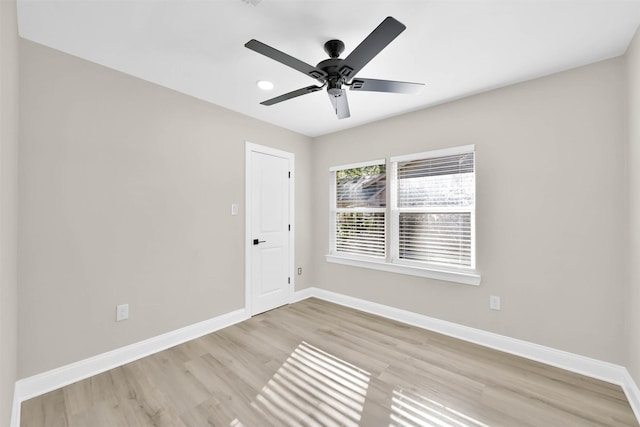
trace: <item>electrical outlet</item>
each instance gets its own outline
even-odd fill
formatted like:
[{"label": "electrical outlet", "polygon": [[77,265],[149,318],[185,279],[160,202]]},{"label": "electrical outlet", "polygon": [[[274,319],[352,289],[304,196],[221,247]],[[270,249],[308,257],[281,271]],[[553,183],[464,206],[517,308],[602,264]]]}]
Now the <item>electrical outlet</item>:
[{"label": "electrical outlet", "polygon": [[302,275],[302,267],[298,267],[297,272],[298,275]]},{"label": "electrical outlet", "polygon": [[231,215],[234,216],[238,215],[239,205],[234,203],[234,204],[231,205]]},{"label": "electrical outlet", "polygon": [[129,305],[127,304],[120,304],[122,305],[117,305],[116,310],[116,321],[120,321],[127,320],[129,317]]},{"label": "electrical outlet", "polygon": [[495,310],[501,310],[501,298],[498,296],[490,296],[490,309]]}]

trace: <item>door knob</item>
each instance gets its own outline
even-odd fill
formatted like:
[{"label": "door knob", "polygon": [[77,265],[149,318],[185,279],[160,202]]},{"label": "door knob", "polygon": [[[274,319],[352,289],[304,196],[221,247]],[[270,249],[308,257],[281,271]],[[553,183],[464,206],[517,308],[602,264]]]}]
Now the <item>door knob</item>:
[{"label": "door knob", "polygon": [[258,245],[258,244],[266,242],[267,241],[257,239],[253,239],[253,245]]}]

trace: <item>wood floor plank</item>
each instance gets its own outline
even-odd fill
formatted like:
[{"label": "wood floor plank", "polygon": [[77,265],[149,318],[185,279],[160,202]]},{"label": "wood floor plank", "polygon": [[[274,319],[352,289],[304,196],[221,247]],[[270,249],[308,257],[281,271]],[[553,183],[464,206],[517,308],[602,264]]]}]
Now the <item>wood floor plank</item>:
[{"label": "wood floor plank", "polygon": [[64,394],[62,389],[58,389],[22,403],[21,408],[21,425],[32,426],[63,427],[68,426],[67,412],[65,406]]},{"label": "wood floor plank", "polygon": [[178,421],[175,408],[170,398],[157,384],[155,380],[147,375],[144,366],[149,359],[145,358],[140,360],[109,371],[113,379],[114,392],[120,402],[125,406],[127,410],[135,413],[135,418],[139,424],[144,426],[149,425],[161,427],[178,426],[182,427]]},{"label": "wood floor plank", "polygon": [[639,426],[621,387],[369,314],[313,298],[255,316],[241,323],[24,402],[22,406],[21,427],[129,426],[133,427],[280,426],[456,426],[460,427],[515,426],[521,427],[556,426]]}]

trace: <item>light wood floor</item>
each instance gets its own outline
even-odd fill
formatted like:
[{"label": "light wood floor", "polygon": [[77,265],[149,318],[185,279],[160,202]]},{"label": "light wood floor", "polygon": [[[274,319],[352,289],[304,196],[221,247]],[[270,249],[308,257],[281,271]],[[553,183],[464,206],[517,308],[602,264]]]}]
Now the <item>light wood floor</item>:
[{"label": "light wood floor", "polygon": [[22,427],[170,426],[175,427],[300,425],[347,426],[545,426],[639,426],[620,387],[315,299],[310,299],[253,317],[242,323],[22,403]]}]

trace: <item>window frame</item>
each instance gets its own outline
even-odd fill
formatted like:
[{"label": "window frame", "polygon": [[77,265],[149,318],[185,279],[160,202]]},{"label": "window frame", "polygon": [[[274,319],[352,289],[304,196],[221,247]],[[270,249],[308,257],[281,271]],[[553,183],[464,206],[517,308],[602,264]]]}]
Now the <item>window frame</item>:
[{"label": "window frame", "polygon": [[[400,246],[400,214],[404,212],[429,213],[441,212],[445,213],[464,212],[470,214],[470,238],[471,242],[470,267],[459,267],[460,270],[475,270],[476,263],[475,212],[476,199],[475,184],[475,145],[470,145],[430,151],[400,156],[393,156],[389,160],[391,170],[390,193],[390,201],[389,205],[391,223],[390,232],[390,246],[389,250],[391,257],[390,261],[394,263],[413,266],[450,270],[457,270],[456,267],[425,262],[401,259],[399,254]],[[474,169],[473,173],[474,185],[474,192],[473,203],[471,207],[417,208],[398,208],[398,180],[397,169],[399,163],[467,154],[474,153]]]},{"label": "window frame", "polygon": [[[474,153],[474,187],[477,188],[476,178],[475,144],[398,156],[393,156],[386,159],[330,167],[330,238],[329,253],[325,257],[327,262],[353,266],[409,275],[478,286],[482,278],[476,268],[476,232],[475,219],[476,191],[474,191],[473,207],[462,209],[470,212],[471,222],[471,267],[462,267],[444,266],[417,261],[403,260],[399,259],[399,218],[401,210],[397,207],[398,203],[397,196],[398,189],[397,168],[399,162],[403,162],[470,153]],[[341,170],[374,165],[386,164],[386,183],[387,197],[385,211],[385,258],[340,253],[336,251],[336,171]]]}]

